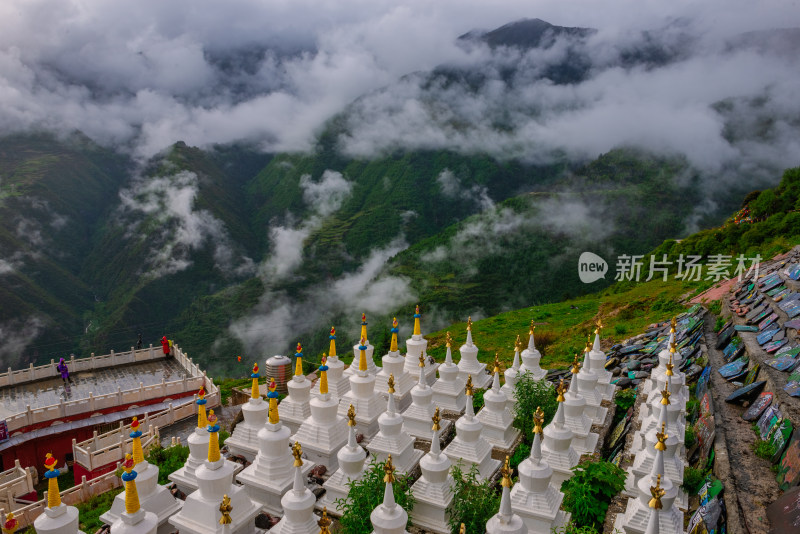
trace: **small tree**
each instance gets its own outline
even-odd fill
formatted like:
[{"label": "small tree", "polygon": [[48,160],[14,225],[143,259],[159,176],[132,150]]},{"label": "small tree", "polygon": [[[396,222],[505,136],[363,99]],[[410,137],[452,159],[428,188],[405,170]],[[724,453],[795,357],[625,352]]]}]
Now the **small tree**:
[{"label": "small tree", "polygon": [[[386,462],[379,462],[373,455],[367,469],[361,479],[348,483],[349,491],[346,499],[337,499],[336,504],[343,512],[340,522],[343,532],[350,534],[370,534],[374,530],[370,520],[370,516],[373,510],[383,502],[385,488],[384,477],[384,467]],[[411,483],[407,474],[396,474],[392,489],[396,503],[409,513],[413,507],[414,499],[410,487]],[[410,518],[407,526],[411,525]]]},{"label": "small tree", "polygon": [[458,533],[462,522],[466,528],[466,532],[485,532],[486,524],[490,518],[498,512],[500,504],[500,496],[486,479],[482,482],[478,481],[478,470],[474,464],[468,472],[464,474],[460,463],[452,467],[452,475],[455,481],[454,497],[449,512],[449,520],[448,524],[453,534]]},{"label": "small tree", "polygon": [[563,483],[561,489],[564,494],[563,507],[572,514],[571,523],[577,527],[589,527],[601,529],[612,498],[618,493],[624,489],[627,473],[617,466],[607,461],[590,459],[582,462],[572,468],[574,475]]},{"label": "small tree", "polygon": [[551,383],[545,380],[535,380],[530,372],[526,372],[518,376],[514,391],[514,395],[516,403],[513,426],[521,431],[525,442],[531,444],[533,440],[533,415],[537,407],[541,407],[544,413],[544,424],[547,425],[553,418],[557,409],[555,389]]}]

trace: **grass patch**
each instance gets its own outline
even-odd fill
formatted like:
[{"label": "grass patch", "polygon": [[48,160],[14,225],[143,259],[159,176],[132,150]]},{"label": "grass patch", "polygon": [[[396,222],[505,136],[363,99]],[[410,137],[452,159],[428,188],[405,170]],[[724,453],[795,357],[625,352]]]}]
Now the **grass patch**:
[{"label": "grass patch", "polygon": [[757,457],[771,461],[776,452],[776,448],[771,442],[762,440],[759,438],[757,438],[752,447],[754,452]]},{"label": "grass patch", "polygon": [[687,466],[684,472],[683,482],[681,488],[690,495],[696,495],[702,486],[706,478],[708,471],[690,466]]},{"label": "grass patch", "polygon": [[151,448],[146,456],[146,460],[159,468],[158,484],[162,485],[170,483],[168,476],[182,467],[186,461],[189,455],[189,446],[177,445],[172,447],[164,448],[159,445]]},{"label": "grass patch", "polygon": [[123,488],[117,488],[100,495],[93,497],[86,502],[77,505],[80,519],[79,523],[81,531],[93,533],[105,524],[100,520],[100,516],[109,510],[113,501],[116,496],[123,491]]}]

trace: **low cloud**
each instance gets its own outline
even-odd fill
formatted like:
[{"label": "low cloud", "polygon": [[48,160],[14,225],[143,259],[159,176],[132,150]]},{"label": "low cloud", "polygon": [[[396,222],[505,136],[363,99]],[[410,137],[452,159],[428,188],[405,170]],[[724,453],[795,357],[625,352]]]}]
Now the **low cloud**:
[{"label": "low cloud", "polygon": [[43,330],[45,326],[44,320],[36,316],[30,316],[24,319],[17,319],[0,323],[0,365],[4,368],[18,365],[20,360],[20,356],[25,349],[30,345]]},{"label": "low cloud", "polygon": [[475,184],[467,188],[452,171],[448,169],[443,169],[436,179],[444,196],[448,198],[456,199],[476,203],[481,211],[490,209],[495,205],[489,196],[487,187],[484,185]]}]

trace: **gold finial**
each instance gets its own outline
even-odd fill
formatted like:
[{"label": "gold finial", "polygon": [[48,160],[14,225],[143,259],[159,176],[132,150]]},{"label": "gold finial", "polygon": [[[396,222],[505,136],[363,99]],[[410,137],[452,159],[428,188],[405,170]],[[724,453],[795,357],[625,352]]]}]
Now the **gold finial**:
[{"label": "gold finial", "polygon": [[666,423],[662,423],[661,431],[656,433],[657,441],[654,447],[656,450],[665,451],[667,448],[665,442],[669,436],[667,435],[665,427]]},{"label": "gold finial", "polygon": [[580,369],[580,364],[579,357],[580,353],[576,353],[574,357],[573,364],[572,363],[571,373],[574,375],[578,373]]},{"label": "gold finial", "polygon": [[296,348],[296,357],[295,361],[296,365],[295,370],[295,376],[301,377],[304,376],[302,368],[302,357],[303,357],[301,344],[298,341]]},{"label": "gold finial", "polygon": [[392,463],[392,457],[390,453],[384,466],[384,471],[385,475],[383,479],[385,483],[391,483],[395,482],[394,473],[395,469]]},{"label": "gold finial", "polygon": [[661,404],[666,406],[670,404],[670,398],[671,394],[669,390],[669,381],[668,381],[666,382],[665,383],[665,389],[661,391],[662,398],[661,403]]},{"label": "gold finial", "polygon": [[471,396],[473,395],[473,384],[471,376],[469,373],[468,378],[465,387],[465,391],[466,395]]},{"label": "gold finial", "polygon": [[421,315],[419,305],[416,305],[414,317],[414,322],[413,335],[421,335]]},{"label": "gold finial", "polygon": [[321,517],[317,523],[320,528],[319,534],[330,534],[329,528],[332,523],[331,519],[327,516],[327,507],[323,507],[323,512]]},{"label": "gold finial", "polygon": [[500,365],[498,357],[498,352],[495,352],[493,373],[499,373],[500,371]]},{"label": "gold finial", "polygon": [[321,364],[319,368],[319,391],[320,395],[327,395],[329,392],[327,374],[328,367],[327,364],[327,356],[323,353],[321,360]]},{"label": "gold finial", "polygon": [[330,331],[329,338],[330,343],[329,344],[329,356],[334,358],[337,354],[335,341],[336,339],[335,332],[335,328],[336,327],[332,326]]},{"label": "gold finial", "polygon": [[294,460],[293,467],[300,467],[304,464],[301,458],[302,453],[302,449],[299,442],[295,441],[294,445],[292,447],[292,453]]},{"label": "gold finial", "polygon": [[391,339],[390,352],[398,352],[397,335],[399,331],[398,324],[399,324],[396,317],[393,318],[391,333],[392,333]]},{"label": "gold finial", "polygon": [[122,465],[124,472],[121,477],[125,484],[125,511],[129,514],[135,514],[140,508],[140,503],[136,486],[135,481],[137,474],[133,469],[135,464],[134,460],[130,454],[126,454],[125,459]]},{"label": "gold finial", "polygon": [[356,426],[356,422],[355,419],[356,413],[353,405],[351,403],[347,412],[348,422],[348,426],[352,427]]},{"label": "gold finial", "polygon": [[464,523],[461,523],[459,531],[459,534],[466,534],[466,528]]},{"label": "gold finial", "polygon": [[231,500],[227,494],[223,494],[223,499],[219,507],[219,511],[220,511],[222,515],[219,521],[220,525],[232,524],[232,519],[230,513],[232,510]]},{"label": "gold finial", "polygon": [[564,394],[567,390],[567,386],[566,386],[563,378],[561,378],[559,384],[556,389],[557,395],[557,402],[564,402],[565,400]]},{"label": "gold finial", "polygon": [[518,334],[515,341],[515,351],[521,351],[523,346],[522,342],[521,341],[521,336]]},{"label": "gold finial", "polygon": [[504,487],[511,488],[512,484],[511,477],[510,459],[508,455],[507,455],[503,466],[500,471],[502,476],[501,486]]},{"label": "gold finial", "polygon": [[544,421],[544,412],[539,405],[534,413],[533,419],[534,421],[534,431],[533,429],[534,434],[540,433],[542,432],[542,428]]},{"label": "gold finial", "polygon": [[449,331],[447,331],[446,334],[446,347],[451,348],[452,344],[452,340],[451,335]]},{"label": "gold finial", "polygon": [[652,497],[648,504],[650,508],[658,510],[662,509],[663,507],[661,500],[661,498],[665,495],[666,491],[660,486],[661,476],[660,473],[657,477],[657,481],[656,486],[651,486],[650,489],[651,495]]},{"label": "gold finial", "polygon": [[270,377],[268,380],[268,391],[267,396],[269,403],[268,414],[269,424],[276,424],[280,421],[277,403],[279,395],[276,391],[277,386],[274,378]]},{"label": "gold finial", "polygon": [[600,318],[599,317],[596,321],[596,328],[594,332],[594,333],[599,335],[600,332],[604,327]]},{"label": "gold finial", "polygon": [[531,320],[529,332],[529,335],[533,335],[536,327],[535,323],[534,325],[534,320]]},{"label": "gold finial", "polygon": [[420,353],[418,360],[419,359],[418,367],[423,368],[425,367],[425,357],[423,353]]},{"label": "gold finial", "polygon": [[440,411],[439,407],[437,407],[433,416],[432,419],[433,424],[432,429],[434,431],[439,431],[440,429]]},{"label": "gold finial", "polygon": [[366,314],[362,312],[361,332],[360,337],[365,339],[366,341],[368,338],[367,331],[367,327]]},{"label": "gold finial", "polygon": [[214,463],[221,460],[218,435],[220,428],[216,423],[218,417],[214,415],[214,410],[209,410],[208,416],[207,418],[209,426],[206,428],[210,435],[209,440],[207,461]]},{"label": "gold finial", "polygon": [[57,460],[53,457],[51,453],[46,453],[46,458],[44,464],[48,470],[44,475],[48,480],[48,491],[47,508],[58,508],[61,504],[60,493],[59,491],[57,478],[60,473],[57,468]]},{"label": "gold finial", "polygon": [[587,336],[587,341],[585,345],[584,352],[585,353],[590,352],[592,348],[592,344],[591,340],[589,336]]},{"label": "gold finial", "polygon": [[395,384],[394,377],[391,373],[387,382],[388,388],[388,393],[390,394],[394,394],[395,392],[394,386]]},{"label": "gold finial", "polygon": [[471,316],[468,317],[467,326],[467,331],[471,331],[472,329],[472,321]]},{"label": "gold finial", "polygon": [[677,325],[677,321],[676,317],[673,317],[670,322],[671,327],[671,331],[673,334],[676,330]]}]

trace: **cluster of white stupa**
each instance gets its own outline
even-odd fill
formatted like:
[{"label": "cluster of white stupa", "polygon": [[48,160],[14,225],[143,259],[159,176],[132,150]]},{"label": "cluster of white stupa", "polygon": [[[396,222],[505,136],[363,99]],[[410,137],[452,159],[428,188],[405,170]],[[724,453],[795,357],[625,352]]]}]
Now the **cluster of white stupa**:
[{"label": "cluster of white stupa", "polygon": [[[634,436],[630,451],[634,455],[633,464],[629,467],[625,493],[629,496],[625,512],[618,514],[614,527],[627,534],[678,534],[683,532],[684,511],[687,507],[687,495],[681,488],[685,464],[684,432],[686,402],[689,396],[684,373],[674,370],[680,367],[681,359],[675,343],[675,321],[673,321],[667,348],[659,353],[659,365],[643,385],[641,394],[646,395],[639,412],[640,429]],[[653,503],[657,498],[659,504],[653,512]]]},{"label": "cluster of white stupa", "polygon": [[[354,348],[358,363],[346,369],[337,356],[335,329],[331,328],[329,352],[318,369],[318,380],[313,383],[302,372],[302,347],[297,344],[295,376],[288,382],[288,396],[279,403],[274,380],[270,380],[266,402],[258,392],[258,366],[253,366],[251,399],[243,407],[243,418],[226,443],[231,452],[244,456],[252,463],[239,473],[240,465],[220,457],[217,422],[212,410],[207,416],[202,391],[198,400],[198,427],[188,440],[191,454],[183,467],[169,476],[187,496],[185,502],[176,501],[166,489],[157,485],[158,469],[144,460],[135,427],[133,457],[124,463],[126,488],[103,519],[114,532],[204,534],[257,532],[254,519],[261,510],[282,518],[270,531],[280,534],[314,534],[328,531],[330,515],[340,515],[351,483],[365,475],[368,454],[385,463],[385,495],[370,517],[375,533],[404,533],[410,516],[394,499],[395,474],[420,473],[411,488],[415,501],[410,522],[430,532],[449,534],[449,511],[456,487],[450,469],[458,462],[465,472],[474,467],[480,480],[493,479],[500,470],[503,490],[499,512],[486,524],[486,533],[548,533],[567,524],[570,515],[561,510],[560,484],[569,477],[581,454],[594,452],[599,437],[590,428],[605,419],[606,409],[600,403],[614,392],[596,331],[594,345],[587,343],[582,366],[575,357],[569,389],[562,380],[557,389],[558,408],[552,422],[543,429],[543,412],[534,413],[535,436],[529,457],[519,465],[519,481],[513,485],[507,455],[504,465],[491,457],[493,449],[509,453],[519,441],[519,431],[512,427],[515,383],[525,372],[542,381],[547,373],[539,365],[541,355],[534,345],[534,325],[525,349],[518,337],[512,366],[505,371],[505,385],[501,387],[496,355],[492,374],[478,360],[470,320],[459,363],[454,363],[449,332],[444,364],[429,363],[418,307],[405,357],[398,351],[396,318],[393,324],[390,350],[376,367],[363,315],[360,341]],[[643,452],[632,468],[639,487],[657,487],[668,511],[658,510],[658,519],[671,513],[680,481],[670,479],[678,465],[666,468],[665,454],[652,453],[665,431],[655,434],[662,419],[672,437],[670,408],[655,406],[643,428]],[[36,523],[39,534],[77,534],[77,511],[56,503]],[[306,484],[307,472],[317,463],[333,474],[324,483],[325,494],[318,500]],[[643,513],[651,502],[639,498],[622,526],[629,532],[632,525],[647,524],[653,514]],[[441,417],[443,412],[456,416],[454,439],[443,449],[440,436],[453,423]],[[486,388],[483,407],[476,415],[473,404],[474,388]],[[428,454],[414,447],[416,438],[431,442]],[[665,439],[667,450],[678,451],[676,438]],[[657,390],[661,375],[654,373]],[[364,436],[359,444],[356,432]]]}]

